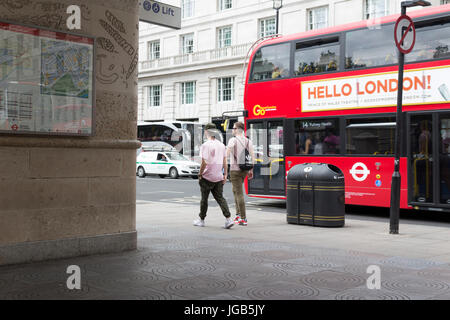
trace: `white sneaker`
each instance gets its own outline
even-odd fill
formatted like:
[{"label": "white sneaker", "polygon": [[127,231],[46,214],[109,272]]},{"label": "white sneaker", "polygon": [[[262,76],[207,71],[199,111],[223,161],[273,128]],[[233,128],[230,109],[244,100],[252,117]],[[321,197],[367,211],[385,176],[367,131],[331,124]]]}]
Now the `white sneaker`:
[{"label": "white sneaker", "polygon": [[205,227],[205,223],[204,220],[198,219],[196,220],[195,220],[193,224],[194,226]]},{"label": "white sneaker", "polygon": [[225,229],[229,229],[234,225],[234,221],[230,218],[227,218],[225,222]]}]

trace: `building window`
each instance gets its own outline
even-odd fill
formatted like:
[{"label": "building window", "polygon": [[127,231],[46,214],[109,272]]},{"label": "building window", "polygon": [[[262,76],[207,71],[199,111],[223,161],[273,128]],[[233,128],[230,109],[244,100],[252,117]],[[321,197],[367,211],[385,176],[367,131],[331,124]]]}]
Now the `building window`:
[{"label": "building window", "polygon": [[307,11],[308,17],[308,30],[314,30],[324,28],[328,26],[328,6],[322,6],[324,7],[319,7],[310,9]]},{"label": "building window", "polygon": [[154,41],[148,42],[148,60],[152,60],[159,59],[160,57],[160,41],[158,40],[156,41]]},{"label": "building window", "polygon": [[231,26],[229,27],[218,28],[218,48],[223,48],[231,46],[232,38],[232,30]]},{"label": "building window", "polygon": [[259,37],[262,38],[267,36],[274,35],[276,31],[276,22],[275,18],[269,18],[265,19],[261,19],[259,22]]},{"label": "building window", "polygon": [[181,36],[181,42],[182,54],[188,54],[193,53],[194,49],[194,37],[193,33],[189,34],[188,34]]},{"label": "building window", "polygon": [[194,82],[183,82],[185,83],[181,83],[181,103],[182,105],[189,104],[195,104],[195,99],[196,83]]},{"label": "building window", "polygon": [[182,0],[181,8],[182,12],[182,18],[194,17],[195,0]]},{"label": "building window", "polygon": [[233,8],[232,7],[232,0],[219,0],[219,10],[224,10]]},{"label": "building window", "polygon": [[148,89],[148,106],[151,107],[157,107],[161,106],[161,96],[162,86],[160,85],[156,85],[152,86],[149,86]]},{"label": "building window", "polygon": [[218,97],[218,102],[233,101],[234,99],[234,77],[227,77],[223,78],[219,78],[217,81]]},{"label": "building window", "polygon": [[365,0],[364,3],[364,19],[370,19],[385,16],[389,14],[388,5],[389,0]]}]

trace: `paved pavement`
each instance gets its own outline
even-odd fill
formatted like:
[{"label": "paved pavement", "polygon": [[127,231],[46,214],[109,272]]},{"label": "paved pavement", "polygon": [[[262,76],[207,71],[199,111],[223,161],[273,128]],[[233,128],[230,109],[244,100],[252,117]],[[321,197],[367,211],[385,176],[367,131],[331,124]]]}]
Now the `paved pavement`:
[{"label": "paved pavement", "polygon": [[[223,229],[224,219],[216,205],[210,206],[205,228],[195,227],[191,224],[198,212],[198,203],[138,201],[137,209],[138,251],[77,258],[22,265],[0,267],[0,299],[141,299],[164,300],[325,300],[364,299],[377,300],[450,299],[450,225],[445,223],[430,225],[409,223],[400,225],[400,235],[388,235],[388,219],[361,219],[347,216],[345,228],[322,228],[286,224],[286,214],[267,210],[261,211],[252,205],[248,211],[249,226],[235,226],[229,230]],[[81,290],[68,290],[66,284],[69,275],[65,272],[69,265],[78,265],[81,269]],[[368,278],[376,274],[366,272],[370,266],[380,267],[380,289],[368,289]],[[371,277],[369,283],[378,284]]]}]

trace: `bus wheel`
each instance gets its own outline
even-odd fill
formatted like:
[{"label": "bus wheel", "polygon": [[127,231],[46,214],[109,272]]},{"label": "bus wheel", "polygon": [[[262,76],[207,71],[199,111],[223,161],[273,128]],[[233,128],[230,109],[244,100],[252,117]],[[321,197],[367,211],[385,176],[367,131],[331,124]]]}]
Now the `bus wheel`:
[{"label": "bus wheel", "polygon": [[146,174],[146,173],[143,167],[140,166],[138,169],[138,176],[141,178],[145,178]]},{"label": "bus wheel", "polygon": [[177,169],[174,167],[172,167],[169,172],[169,176],[173,179],[178,179],[179,176],[178,173]]},{"label": "bus wheel", "polygon": [[161,178],[165,178],[167,176],[163,174],[160,174],[159,177]]}]

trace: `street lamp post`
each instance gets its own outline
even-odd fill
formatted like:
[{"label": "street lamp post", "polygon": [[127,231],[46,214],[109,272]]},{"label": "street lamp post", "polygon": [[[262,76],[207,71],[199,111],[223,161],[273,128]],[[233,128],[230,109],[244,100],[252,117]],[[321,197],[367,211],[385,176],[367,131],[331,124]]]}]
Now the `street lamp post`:
[{"label": "street lamp post", "polygon": [[276,11],[276,30],[275,34],[278,34],[279,20],[279,11],[282,7],[283,0],[273,0],[273,9],[277,10]]},{"label": "street lamp post", "polygon": [[[399,216],[400,200],[401,178],[399,170],[401,146],[400,145],[401,138],[403,134],[402,113],[403,84],[404,62],[404,53],[399,50],[399,61],[398,82],[397,105],[396,122],[395,145],[395,161],[394,172],[392,177],[391,188],[390,224],[390,234],[398,234],[399,230]],[[408,7],[421,6],[431,6],[430,2],[421,0],[415,0],[411,1],[405,1],[401,2],[401,14],[402,16],[406,15],[406,10]]]}]

